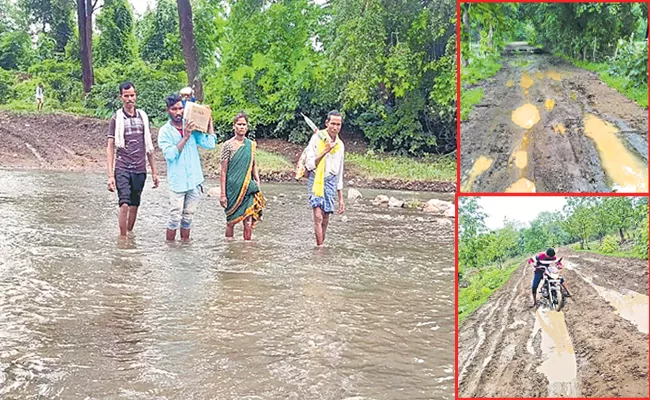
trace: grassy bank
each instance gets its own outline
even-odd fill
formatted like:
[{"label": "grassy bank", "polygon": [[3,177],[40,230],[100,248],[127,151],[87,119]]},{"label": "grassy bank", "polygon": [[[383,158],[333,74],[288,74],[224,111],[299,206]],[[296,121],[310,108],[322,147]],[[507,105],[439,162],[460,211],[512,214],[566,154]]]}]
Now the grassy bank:
[{"label": "grassy bank", "polygon": [[638,87],[634,87],[630,84],[629,80],[623,77],[615,76],[608,73],[609,65],[606,63],[598,63],[578,60],[562,55],[557,55],[560,57],[578,67],[597,73],[601,79],[610,87],[641,106],[647,109],[648,107],[648,85],[642,85]]},{"label": "grassy bank", "polygon": [[451,157],[430,157],[422,159],[418,159],[400,156],[396,156],[348,153],[345,158],[346,165],[349,165],[361,172],[375,179],[397,179],[415,181],[447,181],[452,182],[456,180],[456,161]]},{"label": "grassy bank", "polygon": [[460,288],[458,296],[458,311],[459,325],[470,315],[486,302],[490,295],[508,281],[511,275],[522,262],[522,257],[507,261],[504,265],[504,268],[501,269],[496,266],[484,267],[478,270],[468,279],[469,285],[465,288]]},{"label": "grassy bank", "polygon": [[[366,178],[377,179],[397,179],[407,181],[446,181],[453,182],[455,178],[455,159],[448,157],[417,159],[398,156],[381,156],[365,154],[347,153],[345,162],[347,170],[353,169],[359,174]],[[261,174],[293,174],[295,166],[288,158],[283,155],[258,149],[256,155],[259,169]],[[205,168],[215,173],[219,173],[219,160],[220,148],[218,144],[216,151],[202,151],[203,164]]]},{"label": "grassy bank", "polygon": [[585,249],[580,249],[580,243],[575,243],[568,246],[571,249],[577,252],[591,253],[603,255],[608,256],[624,258],[632,258],[636,259],[647,260],[647,256],[636,253],[632,247],[628,248],[625,248],[610,252],[606,252],[601,249],[600,242],[596,240],[588,242]]},{"label": "grassy bank", "polygon": [[495,75],[501,69],[502,64],[490,59],[476,59],[471,64],[466,67],[461,67],[461,98],[460,102],[461,108],[461,121],[466,120],[474,107],[482,100],[484,93],[483,88],[470,88],[474,85],[483,80]]}]

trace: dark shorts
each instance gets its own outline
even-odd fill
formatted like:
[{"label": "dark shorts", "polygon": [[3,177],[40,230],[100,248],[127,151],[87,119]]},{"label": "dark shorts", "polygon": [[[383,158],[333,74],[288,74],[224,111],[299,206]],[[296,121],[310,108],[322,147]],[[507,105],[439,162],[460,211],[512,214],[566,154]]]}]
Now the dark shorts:
[{"label": "dark shorts", "polygon": [[116,189],[117,187],[120,207],[124,204],[131,206],[139,206],[141,201],[141,196],[145,183],[147,175],[146,173],[136,173],[120,170],[116,170],[115,173]]}]

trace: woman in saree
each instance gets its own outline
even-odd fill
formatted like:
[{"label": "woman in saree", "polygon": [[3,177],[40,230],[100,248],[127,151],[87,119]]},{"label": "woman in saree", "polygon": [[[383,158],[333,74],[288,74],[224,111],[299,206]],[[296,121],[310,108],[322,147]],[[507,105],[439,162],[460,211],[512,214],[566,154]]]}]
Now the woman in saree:
[{"label": "woman in saree", "polygon": [[253,227],[260,219],[265,205],[265,200],[260,190],[260,181],[259,172],[255,161],[256,143],[246,137],[248,130],[248,116],[242,112],[234,118],[234,137],[223,143],[220,156],[221,170],[220,178],[221,190],[220,202],[225,211],[227,223],[226,228],[226,238],[230,239],[234,238],[234,226],[243,221],[244,230],[243,234],[244,240],[251,240]]}]

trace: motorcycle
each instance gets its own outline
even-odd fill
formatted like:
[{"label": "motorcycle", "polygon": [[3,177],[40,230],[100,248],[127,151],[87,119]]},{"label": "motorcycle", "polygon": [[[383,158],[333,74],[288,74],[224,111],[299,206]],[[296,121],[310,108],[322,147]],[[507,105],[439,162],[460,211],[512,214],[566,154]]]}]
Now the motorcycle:
[{"label": "motorcycle", "polygon": [[543,279],[540,285],[540,293],[547,301],[552,311],[559,311],[564,304],[564,291],[562,285],[561,286],[560,270],[557,265],[562,260],[561,258],[556,261],[551,261],[547,263],[542,261],[542,266],[535,268],[543,271]]}]

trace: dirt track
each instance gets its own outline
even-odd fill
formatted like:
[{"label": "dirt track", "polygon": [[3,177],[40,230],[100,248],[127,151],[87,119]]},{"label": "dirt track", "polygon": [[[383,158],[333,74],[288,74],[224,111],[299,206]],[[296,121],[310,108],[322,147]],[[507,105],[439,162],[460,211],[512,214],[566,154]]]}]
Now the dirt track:
[{"label": "dirt track", "polygon": [[479,84],[485,92],[482,100],[461,125],[461,175],[463,191],[484,192],[562,192],[607,191],[634,192],[647,191],[648,128],[647,111],[605,85],[596,74],[573,66],[556,57],[544,54],[538,55],[504,57],[502,69],[493,77]]},{"label": "dirt track", "polygon": [[[37,169],[93,172],[106,173],[106,135],[108,128],[108,121],[95,118],[61,114],[28,114],[20,115],[7,112],[0,112],[0,168]],[[354,181],[354,187],[367,188],[441,192],[454,192],[456,188],[455,182],[437,181],[414,181],[399,179],[374,179],[349,162],[346,166],[346,181]],[[257,139],[258,147],[263,150],[280,154],[293,162],[297,161],[304,147],[277,139]],[[260,174],[263,181],[272,182],[295,182],[293,170],[284,172],[265,171],[263,164],[260,168]],[[365,152],[366,146],[360,136],[343,137],[348,151]],[[215,163],[203,162],[204,174],[211,179],[218,176],[219,166]],[[166,174],[166,165],[161,152],[157,148],[156,155],[158,173],[162,175]],[[155,143],[158,129],[152,129]]]},{"label": "dirt track", "polygon": [[[563,273],[572,296],[559,314],[541,306],[536,312],[530,308],[532,271],[525,263],[512,274],[508,282],[492,294],[488,302],[465,320],[459,330],[459,397],[648,397],[648,337],[647,333],[648,315],[647,291],[648,267],[647,261],[609,257],[588,253],[576,253],[562,248],[559,253],[568,263]],[[634,295],[635,311],[644,310],[640,327],[622,316],[603,296],[596,288],[606,292],[628,294],[628,300],[632,290],[638,292]],[[584,279],[592,279],[596,287]]]}]

